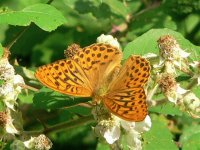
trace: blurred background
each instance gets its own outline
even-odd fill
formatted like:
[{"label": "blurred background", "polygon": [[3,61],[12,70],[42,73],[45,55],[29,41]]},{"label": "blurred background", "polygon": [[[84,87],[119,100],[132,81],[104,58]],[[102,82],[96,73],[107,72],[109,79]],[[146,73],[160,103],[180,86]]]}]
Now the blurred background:
[{"label": "blurred background", "polygon": [[[56,60],[64,58],[64,50],[73,43],[77,43],[82,47],[89,45],[95,42],[97,37],[102,34],[111,34],[118,39],[121,44],[122,48],[129,42],[151,29],[160,28],[168,28],[180,32],[183,36],[196,45],[200,45],[200,0],[116,0],[52,0],[48,1],[42,0],[0,0],[0,6],[1,10],[5,9],[9,9],[17,11],[34,4],[39,3],[49,3],[57,9],[63,14],[67,21],[66,23],[55,30],[51,32],[47,32],[32,24],[30,26],[11,48],[11,56],[10,61],[15,64],[29,69],[33,71],[40,65],[47,64]],[[92,124],[88,124],[90,125],[74,128],[69,131],[54,133],[50,134],[52,140],[55,148],[60,150],[65,149],[84,149],[91,150],[96,148],[97,140],[91,131]],[[33,95],[29,94],[28,96],[23,96],[19,97],[20,101],[23,105],[22,112],[27,112],[23,115],[25,128],[28,130],[40,128],[39,123],[37,118],[49,124],[61,122],[68,119],[69,110],[62,109],[60,110],[37,110],[31,107]],[[13,41],[19,33],[23,31],[26,27],[5,25],[0,25],[0,41],[4,47]],[[86,114],[91,111],[82,109],[82,114]],[[28,78],[26,83],[29,84]],[[21,68],[18,68],[19,73]],[[71,109],[70,113],[74,111]]]}]

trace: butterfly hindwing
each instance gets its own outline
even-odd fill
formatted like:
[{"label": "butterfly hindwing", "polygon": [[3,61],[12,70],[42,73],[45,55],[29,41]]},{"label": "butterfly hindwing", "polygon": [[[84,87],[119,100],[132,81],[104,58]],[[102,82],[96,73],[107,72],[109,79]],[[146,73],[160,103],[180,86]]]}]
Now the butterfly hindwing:
[{"label": "butterfly hindwing", "polygon": [[140,87],[141,88],[136,88],[128,89],[124,91],[113,93],[106,95],[104,99],[104,103],[105,105],[112,113],[121,118],[128,121],[143,121],[147,114],[147,111],[146,96],[144,90],[144,89]]}]

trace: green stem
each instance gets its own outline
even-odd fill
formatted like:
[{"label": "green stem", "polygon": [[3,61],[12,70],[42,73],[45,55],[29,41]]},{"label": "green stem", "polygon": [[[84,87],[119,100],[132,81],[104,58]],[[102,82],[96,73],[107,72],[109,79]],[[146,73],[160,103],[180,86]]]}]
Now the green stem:
[{"label": "green stem", "polygon": [[22,134],[26,136],[37,136],[41,134],[48,134],[52,132],[60,132],[62,130],[66,130],[77,127],[78,126],[84,125],[94,122],[94,120],[93,115],[88,116],[82,117],[81,118],[74,120],[65,122],[51,126],[48,127],[42,130],[38,131],[23,131],[23,133]]},{"label": "green stem", "polygon": [[159,85],[156,83],[156,84],[153,88],[153,89],[148,92],[147,99],[148,102],[151,106],[151,101],[153,96],[157,90]]},{"label": "green stem", "polygon": [[48,134],[52,132],[57,132],[63,130],[69,129],[82,125],[88,124],[94,122],[94,120],[93,115],[89,115],[91,116],[82,117],[78,119],[70,121],[68,121],[63,123],[57,124],[53,126],[49,127],[45,129],[44,129],[43,133],[46,134]]},{"label": "green stem", "polygon": [[190,83],[187,87],[188,90],[190,90],[195,86],[197,85],[197,80],[195,79],[193,79],[191,83],[190,81]]}]

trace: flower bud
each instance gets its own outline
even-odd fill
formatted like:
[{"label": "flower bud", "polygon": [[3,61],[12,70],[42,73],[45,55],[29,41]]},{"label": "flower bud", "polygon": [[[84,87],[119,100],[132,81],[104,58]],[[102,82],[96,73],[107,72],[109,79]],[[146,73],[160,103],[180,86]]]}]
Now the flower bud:
[{"label": "flower bud", "polygon": [[37,137],[31,137],[31,139],[27,141],[24,142],[24,145],[27,146],[25,147],[29,149],[44,150],[48,150],[52,147],[52,143],[49,139],[48,137],[47,137],[43,134],[42,134]]},{"label": "flower bud", "polygon": [[120,45],[117,39],[115,38],[111,35],[105,35],[104,34],[100,35],[97,39],[97,42],[100,43],[104,43],[109,44],[113,46],[118,48],[119,49],[120,49]]}]

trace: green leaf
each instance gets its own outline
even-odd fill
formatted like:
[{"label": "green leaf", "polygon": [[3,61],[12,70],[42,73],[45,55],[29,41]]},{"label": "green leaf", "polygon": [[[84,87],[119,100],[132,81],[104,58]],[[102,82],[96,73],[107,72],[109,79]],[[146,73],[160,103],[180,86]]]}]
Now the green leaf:
[{"label": "green leaf", "polygon": [[108,0],[104,2],[109,5],[111,9],[111,11],[118,15],[122,15],[124,18],[127,17],[128,13],[127,9],[124,4],[123,2],[114,0]]},{"label": "green leaf", "polygon": [[0,80],[0,86],[4,84],[5,81],[1,79]]},{"label": "green leaf", "polygon": [[137,35],[146,32],[151,29],[162,28],[168,28],[174,30],[178,29],[174,19],[173,18],[169,13],[169,12],[168,8],[166,11],[165,6],[166,5],[161,5],[161,6],[154,9],[153,9],[146,11],[141,12],[135,15],[134,18],[130,24],[129,33],[127,34],[132,35]]},{"label": "green leaf", "polygon": [[72,106],[81,103],[86,102],[90,100],[89,98],[77,98],[68,96],[51,90],[47,88],[42,88],[39,92],[34,95],[33,100],[34,107],[38,109],[54,109],[59,108]]},{"label": "green leaf", "polygon": [[0,111],[5,111],[6,107],[4,103],[1,99],[0,97]]},{"label": "green leaf", "polygon": [[33,22],[42,29],[46,31],[50,31],[54,30],[59,26],[65,23],[66,21],[66,20],[62,14],[55,8],[52,6],[45,4],[37,4],[27,7],[20,11],[7,11],[0,13],[0,24],[8,24],[13,25],[26,26],[30,25],[31,22]]},{"label": "green leaf", "polygon": [[73,113],[86,116],[87,115],[91,115],[91,109],[85,107],[79,106],[74,106],[76,107],[71,107],[66,110],[69,111],[72,113]]},{"label": "green leaf", "polygon": [[182,150],[199,150],[200,148],[200,142],[199,141],[200,137],[200,133],[199,133],[192,135],[184,144],[183,142]]},{"label": "green leaf", "polygon": [[182,115],[182,113],[176,105],[170,102],[169,102],[156,106],[150,107],[149,110],[151,112],[153,112],[166,115],[170,115],[175,116],[175,115],[180,116]]},{"label": "green leaf", "polygon": [[165,28],[166,29],[154,29],[150,30],[139,37],[133,41],[128,44],[127,45],[124,50],[123,55],[124,53],[124,59],[126,59],[132,54],[143,55],[148,53],[152,53],[159,54],[159,50],[158,46],[157,41],[161,36],[166,35],[170,35],[174,37],[180,45],[181,48],[191,53],[191,58],[195,60],[196,60],[200,59],[198,58],[200,54],[200,47],[194,45],[189,41],[186,39],[179,33],[169,29]]},{"label": "green leaf", "polygon": [[34,94],[32,93],[30,93],[26,94],[28,93],[24,94],[26,93],[22,93],[18,95],[18,99],[23,103],[25,103],[32,104],[33,102],[33,98]]},{"label": "green leaf", "polygon": [[193,136],[197,134],[199,134],[200,136],[200,126],[199,125],[195,125],[195,124],[191,126],[186,126],[183,130],[183,132],[181,136],[180,135],[180,140],[179,141],[182,146],[185,142],[186,143],[191,140],[192,136]]},{"label": "green leaf", "polygon": [[3,54],[3,48],[0,42],[0,60],[2,58]]},{"label": "green leaf", "polygon": [[173,139],[172,135],[168,129],[167,127],[167,123],[165,119],[161,117],[153,116],[152,117],[152,126],[150,130],[150,131],[144,133],[143,139],[144,137],[144,142],[143,149],[146,150],[178,150],[178,149],[173,141]]},{"label": "green leaf", "polygon": [[104,144],[100,142],[98,142],[96,150],[110,150],[109,145],[104,143]]}]

